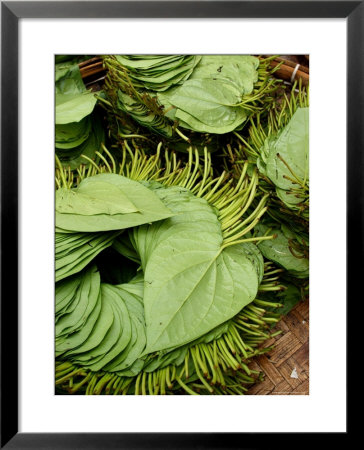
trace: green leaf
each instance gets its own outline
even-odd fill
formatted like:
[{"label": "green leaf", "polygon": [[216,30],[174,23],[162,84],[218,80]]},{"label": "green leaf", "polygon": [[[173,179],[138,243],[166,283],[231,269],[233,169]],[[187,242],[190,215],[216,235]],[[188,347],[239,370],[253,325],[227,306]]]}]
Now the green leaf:
[{"label": "green leaf", "polygon": [[121,352],[118,355],[105,369],[110,371],[117,372],[130,368],[141,355],[146,345],[146,335],[143,304],[142,298],[128,292],[128,284],[116,286],[109,286],[119,297],[119,301],[124,303],[128,311],[131,323],[131,338],[127,347]]},{"label": "green leaf", "polygon": [[89,117],[86,117],[80,121],[62,125],[56,125],[55,131],[56,139],[56,147],[63,149],[67,149],[75,147],[81,145],[89,136],[91,129],[91,121]]},{"label": "green leaf", "polygon": [[168,89],[172,86],[180,83],[187,79],[193,71],[197,63],[200,61],[201,57],[193,55],[180,55],[154,56],[146,58],[142,56],[138,58],[127,55],[123,56],[117,55],[115,57],[116,61],[124,67],[128,69],[128,75],[132,81],[135,87],[143,88],[154,91],[164,91]]},{"label": "green leaf", "polygon": [[156,192],[176,215],[160,223],[144,226],[133,230],[131,240],[140,255],[145,274],[144,303],[147,331],[147,346],[145,353],[181,346],[200,337],[231,318],[256,297],[259,281],[260,261],[251,262],[258,254],[241,244],[223,249],[221,226],[215,211],[204,199],[198,198],[185,189],[179,187],[157,188],[154,184]]},{"label": "green leaf", "polygon": [[299,289],[295,286],[291,284],[287,285],[285,282],[286,289],[278,294],[278,302],[284,305],[280,308],[276,309],[275,312],[279,314],[286,315],[301,301],[302,301],[302,297]]},{"label": "green leaf", "polygon": [[100,277],[94,266],[92,268],[84,272],[81,276],[79,288],[74,293],[73,301],[76,305],[72,312],[63,314],[58,318],[56,326],[56,338],[64,335],[71,334],[83,328],[87,320],[94,309],[97,303],[100,287]]},{"label": "green leaf", "polygon": [[165,100],[176,108],[175,117],[181,120],[183,125],[187,124],[191,129],[201,132],[210,132],[213,128],[215,133],[225,133],[233,130],[246,120],[247,114],[245,110],[239,104],[242,98],[241,93],[236,85],[229,80],[217,79],[198,79],[194,80],[188,80],[182,85],[159,97],[162,104]]},{"label": "green leaf", "polygon": [[56,93],[56,99],[59,94],[75,94],[80,93],[85,91],[86,89],[82,79],[78,64],[73,63],[62,63],[56,65],[55,85]]},{"label": "green leaf", "polygon": [[97,100],[93,92],[83,92],[82,93],[72,94],[74,93],[61,94],[57,94],[56,99],[56,113],[55,124],[66,124],[74,122],[78,122],[88,115],[91,114],[96,104]]},{"label": "green leaf", "polygon": [[[177,246],[174,249],[177,256],[167,257],[167,246],[161,245],[154,253],[146,269],[145,279],[146,283],[144,300],[147,329],[147,340],[148,344],[146,352],[150,352],[184,344],[196,339],[234,316],[245,306],[255,299],[258,287],[258,279],[254,268],[247,257],[235,247],[229,247],[223,251],[214,252],[209,248],[187,253]],[[191,236],[182,243],[199,248],[198,243]],[[158,262],[161,269],[166,272],[164,277],[155,278]],[[166,259],[166,263],[161,263],[161,255]],[[171,297],[172,286],[176,293]]]},{"label": "green leaf", "polygon": [[191,79],[202,79],[207,78],[211,79],[215,78],[228,80],[234,83],[240,90],[241,94],[250,94],[253,90],[254,84],[258,79],[258,74],[257,69],[259,66],[259,59],[249,55],[203,55],[199,63],[194,70],[190,78]]},{"label": "green leaf", "polygon": [[113,286],[100,282],[99,274],[94,267],[71,279],[57,283],[56,300],[59,304],[59,298],[69,297],[69,288],[75,286],[76,280],[78,288],[74,291],[71,301],[74,305],[71,311],[57,316],[56,335],[56,354],[74,362],[93,371],[104,370],[115,372],[138,367],[142,368],[143,364],[134,365],[145,348],[146,339],[144,313],[142,300],[143,290],[143,280],[134,280],[130,283]]},{"label": "green leaf", "polygon": [[[274,239],[261,241],[258,245],[259,249],[266,258],[278,264],[287,270],[301,277],[307,277],[309,269],[309,260],[297,250],[293,250],[290,240],[296,238],[293,234],[286,236],[282,230],[277,228],[271,228],[268,234],[274,234],[278,237]],[[268,227],[262,224],[258,224],[255,228],[259,235],[264,235],[268,229]]]},{"label": "green leaf", "polygon": [[[81,156],[84,155],[91,159],[95,159],[96,164],[99,158],[95,156],[95,152],[101,150],[101,143],[105,140],[105,135],[100,116],[94,110],[93,113],[80,121],[81,124],[85,121],[90,123],[90,130],[87,139],[78,146],[78,142],[71,142],[66,149],[64,144],[59,147],[59,143],[56,141],[56,153],[62,164],[66,168],[70,167],[71,170],[77,169],[81,164],[88,166],[89,162]],[[62,127],[74,126],[79,123],[73,123],[64,125],[56,125],[56,134],[58,127],[64,128]]]},{"label": "green leaf", "polygon": [[130,213],[139,211],[136,207],[123,192],[120,188],[112,184],[95,179],[93,182],[85,185],[80,184],[79,188],[73,189],[60,188],[56,192],[56,211],[65,214],[75,214],[85,216],[89,216],[101,214],[105,214],[112,215]]},{"label": "green leaf", "polygon": [[125,113],[141,125],[150,129],[156,133],[163,135],[161,136],[171,137],[173,132],[172,124],[160,112],[156,113],[155,108],[152,110],[146,106],[140,98],[134,98],[126,94],[119,90],[117,100],[117,108]]},{"label": "green leaf", "polygon": [[63,233],[58,230],[56,232],[55,264],[56,274],[56,282],[79,272],[103,250],[111,245],[116,236],[120,235],[120,231],[109,232],[105,233]]},{"label": "green leaf", "polygon": [[304,182],[308,180],[308,161],[309,139],[309,108],[298,108],[287,125],[273,142],[273,146],[270,148],[269,155],[266,162],[266,174],[277,187],[285,190],[296,189],[299,187],[298,181]]},{"label": "green leaf", "polygon": [[[105,213],[105,206],[98,203],[93,203],[92,207],[93,215],[83,215],[85,209],[91,208],[89,200],[82,208],[80,214],[75,208],[74,213],[62,213],[56,207],[56,225],[58,229],[73,231],[94,232],[98,231],[119,230],[150,222],[161,220],[171,216],[173,214],[152,191],[138,182],[116,174],[99,174],[92,177],[86,178],[79,184],[78,190],[81,192],[87,192],[89,197],[96,187],[99,195],[100,194],[99,183],[109,186],[110,193],[115,192],[116,199],[119,195],[119,190],[123,199],[128,199],[129,202],[125,210],[125,204],[121,203],[121,206],[126,213],[117,213],[120,211],[119,206],[114,206],[110,211],[110,205],[106,208],[111,212]],[[62,199],[62,190],[58,197]],[[131,212],[130,205],[135,212]],[[102,196],[104,196],[104,192],[102,188]],[[62,206],[68,208],[64,205],[63,201]]]}]

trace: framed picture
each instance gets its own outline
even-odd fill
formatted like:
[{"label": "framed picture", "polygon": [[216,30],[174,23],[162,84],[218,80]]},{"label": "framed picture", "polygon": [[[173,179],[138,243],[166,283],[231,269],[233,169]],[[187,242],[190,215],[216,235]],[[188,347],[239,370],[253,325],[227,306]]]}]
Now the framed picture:
[{"label": "framed picture", "polygon": [[[157,448],[232,448],[240,445],[251,446],[275,433],[346,432],[346,301],[356,290],[361,266],[355,262],[354,249],[362,243],[362,209],[363,188],[361,183],[363,134],[363,2],[329,1],[321,2],[299,1],[280,2],[208,1],[22,2],[1,2],[1,358],[1,448]],[[54,55],[199,55],[203,54],[310,55],[310,290],[310,395],[229,396],[107,396],[55,395],[54,382],[54,129]],[[294,63],[291,81],[297,74],[299,64]],[[58,172],[60,184],[68,174]],[[334,364],[339,353],[341,365]],[[335,408],[331,403],[335,393]]]}]

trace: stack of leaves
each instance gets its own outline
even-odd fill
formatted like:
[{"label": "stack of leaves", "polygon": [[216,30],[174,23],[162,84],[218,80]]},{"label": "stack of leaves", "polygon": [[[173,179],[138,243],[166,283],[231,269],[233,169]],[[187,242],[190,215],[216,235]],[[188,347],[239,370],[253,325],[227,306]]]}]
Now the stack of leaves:
[{"label": "stack of leaves", "polygon": [[[211,162],[207,151],[201,168],[198,152],[189,152],[189,162],[184,166],[166,153],[169,169],[161,170],[159,153],[149,158],[136,150],[133,159],[116,173],[115,160],[106,166],[93,166],[100,173],[86,172],[77,180],[59,164],[56,203],[56,239],[76,240],[83,235],[82,245],[97,233],[97,238],[104,234],[107,246],[112,241],[113,249],[121,255],[120,270],[128,259],[135,268],[126,283],[116,284],[105,283],[100,276],[103,263],[95,257],[102,249],[93,244],[87,254],[71,251],[67,261],[75,257],[68,274],[61,273],[56,288],[56,323],[57,383],[71,392],[86,389],[85,393],[115,392],[133,393],[164,393],[171,391],[193,393],[229,393],[242,394],[246,389],[245,385],[255,381],[246,363],[249,358],[267,350],[256,347],[269,336],[269,325],[278,320],[274,314],[266,313],[262,305],[277,307],[276,303],[256,299],[259,289],[265,290],[263,257],[255,243],[270,240],[273,236],[257,238],[247,237],[266,211],[266,195],[254,209],[252,203],[257,191],[257,176],[248,181],[246,164],[236,185],[229,184],[219,187],[224,177],[212,178]],[[64,259],[63,247],[56,247],[56,261]],[[104,192],[110,192],[110,197],[103,200]],[[237,370],[238,385],[233,375]]]},{"label": "stack of leaves", "polygon": [[255,230],[256,235],[263,235],[268,232],[278,236],[273,243],[264,242],[258,246],[265,257],[283,267],[291,278],[303,279],[308,277],[309,229],[309,123],[308,95],[301,85],[294,84],[288,98],[284,93],[283,98],[269,112],[265,122],[260,115],[251,120],[248,139],[238,133],[234,133],[238,139],[237,146],[233,149],[230,145],[225,153],[226,157],[232,161],[236,172],[235,177],[239,174],[241,162],[248,158],[258,170],[260,178],[260,187],[262,191],[270,196],[268,216],[263,221]]},{"label": "stack of leaves", "polygon": [[64,166],[76,169],[80,164],[85,162],[81,155],[85,155],[91,158],[95,157],[95,152],[100,149],[101,143],[104,139],[104,132],[99,115],[94,110],[97,100],[95,96],[91,91],[87,91],[82,79],[78,65],[74,60],[59,62],[56,66],[55,102],[56,106],[55,117],[55,142],[56,154]]},{"label": "stack of leaves", "polygon": [[288,209],[302,211],[303,215],[307,218],[308,210],[308,170],[309,124],[308,108],[302,108],[298,107],[287,125],[283,128],[274,136],[269,136],[265,141],[257,161],[257,165],[260,173],[268,178],[275,186],[277,196]]},{"label": "stack of leaves", "polygon": [[[105,66],[109,71],[105,82],[107,99],[104,103],[111,115],[111,119],[118,117],[116,135],[121,136],[128,134],[142,133],[140,126],[168,138],[181,138],[190,142],[189,132],[222,134],[241,129],[252,112],[263,110],[271,100],[271,95],[275,90],[275,80],[271,78],[267,60],[260,62],[257,58],[245,55],[213,56],[204,55],[179,57],[174,61],[166,63],[167,58],[141,56],[134,60],[130,57],[110,56],[104,57]],[[182,58],[187,58],[189,62],[181,66]],[[188,130],[188,134],[182,133],[180,128]],[[154,80],[164,80],[161,85]],[[173,68],[166,70],[171,64]]]},{"label": "stack of leaves", "polygon": [[[279,103],[275,103],[269,113],[265,122],[259,114],[254,120],[252,117],[249,132],[249,139],[244,139],[240,134],[235,133],[239,140],[239,148],[232,157],[236,162],[247,157],[256,165],[262,178],[274,189],[276,199],[286,215],[283,219],[289,222],[293,219],[299,217],[308,223],[309,211],[309,121],[308,95],[300,83],[298,87],[296,82],[292,88],[288,98],[285,94]],[[282,221],[282,215],[276,216],[277,221]]]},{"label": "stack of leaves", "polygon": [[112,244],[113,239],[123,230],[130,227],[163,219],[169,217],[171,213],[158,198],[148,189],[139,183],[124,177],[113,175],[105,177],[92,177],[84,179],[77,188],[60,187],[56,192],[56,282],[84,268],[99,253]]},{"label": "stack of leaves", "polygon": [[244,106],[248,103],[248,99],[254,88],[254,83],[258,81],[258,73],[259,59],[249,56],[222,56],[218,58],[211,56],[203,56],[188,80],[181,85],[162,93],[158,94],[158,99],[167,111],[166,116],[173,120],[177,120],[179,125],[184,128],[203,133],[209,133],[224,134],[240,128],[249,115],[249,110]]},{"label": "stack of leaves", "polygon": [[200,56],[184,55],[115,55],[115,60],[122,66],[127,69],[127,74],[135,87],[153,91],[164,91],[168,89],[172,86],[181,83],[189,77],[201,58]]}]

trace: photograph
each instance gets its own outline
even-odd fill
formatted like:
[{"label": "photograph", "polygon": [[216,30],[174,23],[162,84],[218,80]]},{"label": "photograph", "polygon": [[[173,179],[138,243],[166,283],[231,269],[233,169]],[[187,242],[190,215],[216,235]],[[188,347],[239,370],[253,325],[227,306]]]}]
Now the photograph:
[{"label": "photograph", "polygon": [[363,43],[364,1],[169,0],[61,1],[5,0],[1,2],[1,177],[0,448],[105,449],[206,449],[259,448],[276,442],[289,447],[293,435],[306,447],[312,439],[349,438],[349,301],[360,291],[361,261],[357,261],[363,233]]},{"label": "photograph", "polygon": [[72,396],[95,395],[286,395],[309,396],[309,54],[147,54],[54,54],[54,72],[55,208],[54,255],[55,267],[54,314],[55,394]]}]

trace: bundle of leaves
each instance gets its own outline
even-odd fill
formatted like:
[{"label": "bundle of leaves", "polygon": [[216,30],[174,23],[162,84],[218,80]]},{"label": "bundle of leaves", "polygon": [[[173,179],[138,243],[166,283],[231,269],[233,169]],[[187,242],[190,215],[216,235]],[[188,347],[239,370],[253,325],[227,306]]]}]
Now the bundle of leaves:
[{"label": "bundle of leaves", "polygon": [[80,164],[86,161],[80,156],[83,155],[93,158],[104,140],[105,135],[100,116],[95,110],[97,100],[94,93],[86,89],[81,76],[78,64],[79,58],[73,58],[69,61],[64,58],[57,58],[61,61],[56,64],[55,87],[55,148],[56,154],[63,165],[72,169],[76,169]]},{"label": "bundle of leaves", "polygon": [[309,165],[308,161],[309,141],[308,92],[296,83],[292,87],[289,97],[284,93],[266,114],[250,118],[249,136],[244,136],[240,133],[234,132],[237,141],[228,146],[224,152],[224,164],[238,177],[242,161],[248,160],[258,170],[260,181],[260,189],[269,196],[268,213],[263,222],[255,231],[259,235],[263,235],[268,230],[278,236],[272,245],[263,242],[259,247],[266,258],[273,261],[285,269],[289,274],[290,278],[294,278],[293,282],[302,285],[301,279],[308,278],[309,232]]},{"label": "bundle of leaves", "polygon": [[258,346],[271,335],[270,326],[278,321],[279,315],[264,308],[278,308],[280,303],[260,299],[260,294],[284,289],[277,280],[271,287],[272,265],[266,265],[257,244],[271,240],[274,236],[253,237],[252,232],[266,211],[266,194],[260,198],[256,207],[252,206],[257,194],[258,175],[247,177],[248,164],[243,165],[239,181],[226,180],[226,173],[214,177],[210,156],[206,150],[202,164],[197,151],[190,150],[187,164],[167,152],[162,160],[159,146],[156,154],[149,157],[135,147],[133,152],[125,141],[123,161],[118,168],[110,154],[102,155],[105,164],[84,166],[76,173],[64,170],[59,161],[57,170],[56,213],[56,382],[62,392],[94,394],[167,394],[242,394],[260,375],[246,365],[250,358],[269,350]]},{"label": "bundle of leaves", "polygon": [[275,204],[279,206],[285,217],[281,215],[276,216],[277,221],[285,220],[290,222],[293,218],[298,218],[298,221],[304,221],[308,226],[309,212],[309,102],[308,94],[301,84],[294,83],[288,99],[286,94],[277,102],[273,103],[271,108],[266,116],[266,120],[259,115],[251,119],[248,139],[244,139],[240,134],[235,133],[239,140],[239,145],[232,156],[235,161],[247,158],[255,164],[263,181],[267,181],[266,188],[274,188],[274,196]]},{"label": "bundle of leaves", "polygon": [[128,71],[128,74],[135,87],[155,91],[164,91],[168,89],[172,86],[180,83],[189,78],[196,65],[198,64],[201,58],[200,56],[184,55],[115,55],[115,60]]},{"label": "bundle of leaves", "polygon": [[[271,75],[273,70],[269,68],[269,60],[260,60],[250,55],[182,56],[154,57],[140,56],[135,59],[111,55],[103,58],[108,72],[105,82],[107,100],[101,100],[108,111],[113,132],[118,138],[130,135],[152,135],[156,133],[167,139],[180,140],[195,144],[194,133],[202,134],[222,135],[242,128],[252,113],[266,109],[269,102],[273,99],[272,95],[277,88],[276,81]],[[183,63],[183,59],[187,59],[188,63]],[[160,80],[162,84],[158,84],[155,80]]]}]

